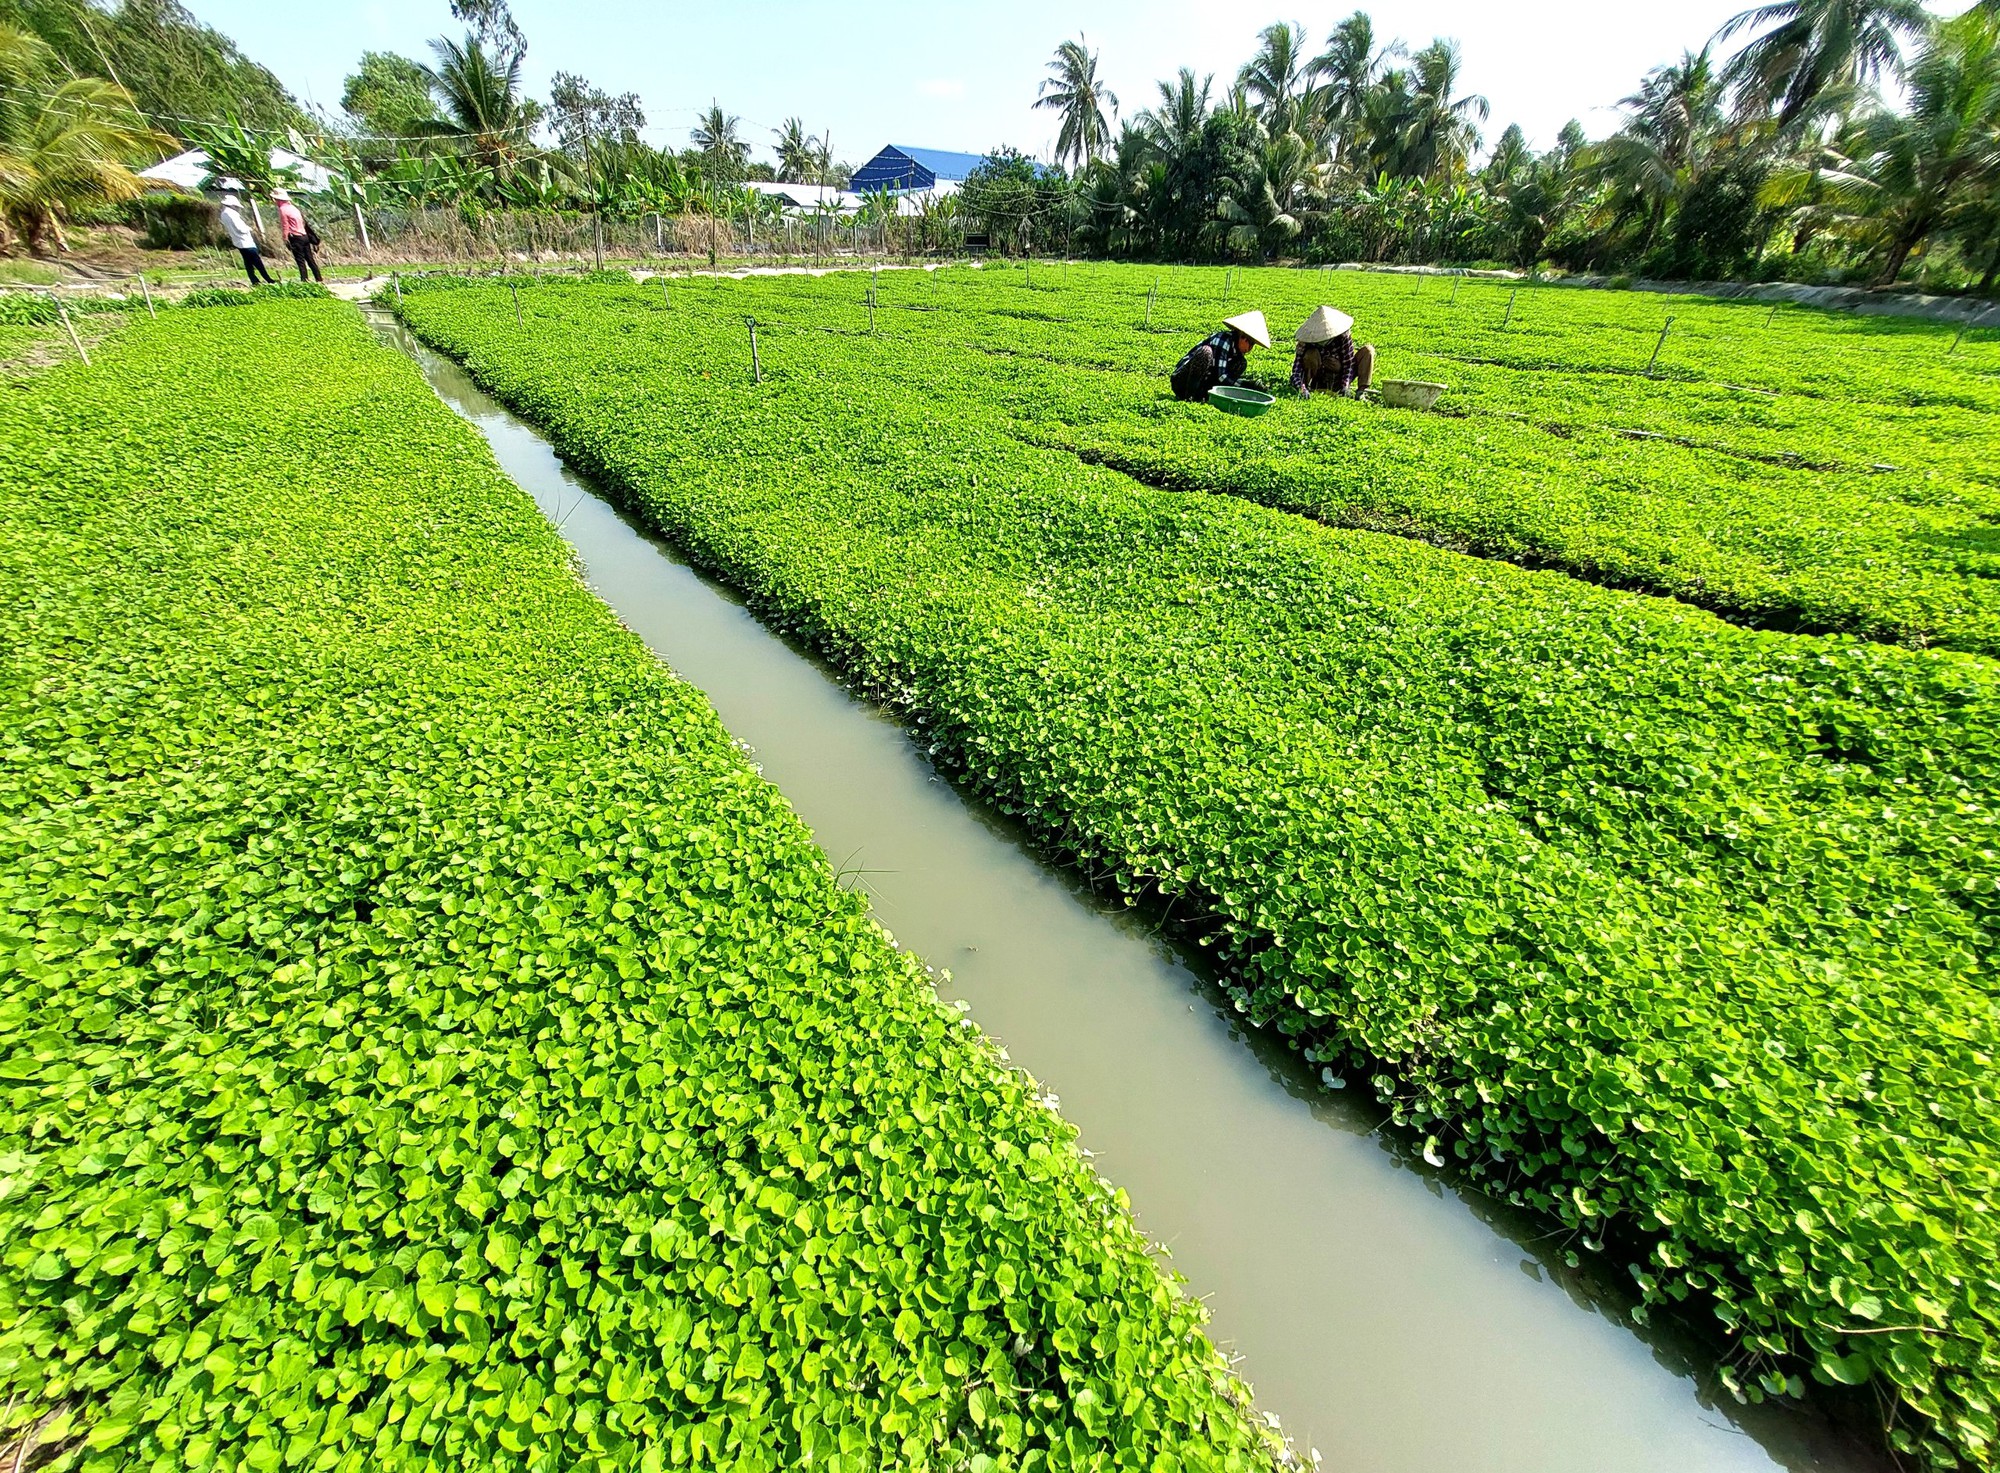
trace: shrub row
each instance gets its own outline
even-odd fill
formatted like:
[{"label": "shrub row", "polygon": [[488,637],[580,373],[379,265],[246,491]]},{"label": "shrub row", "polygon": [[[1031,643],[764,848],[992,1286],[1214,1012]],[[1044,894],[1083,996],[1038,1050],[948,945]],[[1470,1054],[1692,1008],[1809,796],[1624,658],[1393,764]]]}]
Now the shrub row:
[{"label": "shrub row", "polygon": [[1007,1468],[1252,1469],[1277,1454],[1113,1191],[1082,1163],[1070,1131],[872,923],[778,794],[753,773],[699,694],[670,676],[577,581],[563,543],[404,360],[372,341],[350,307],[283,302],[135,322],[93,369],[59,368],[0,398],[0,586],[6,594],[0,811],[0,1385],[13,1425],[60,1407],[41,1435],[86,1469],[314,1469]]},{"label": "shrub row", "polygon": [[1994,778],[2000,770],[2000,674],[1983,658],[1739,629],[1697,610],[1384,536],[1331,529],[1231,498],[1174,496],[1027,444],[960,390],[957,347],[938,347],[926,388],[882,371],[883,344],[828,330],[767,335],[759,387],[726,286],[711,313],[658,287],[523,289],[523,325],[504,287],[411,294],[404,315],[703,562],[909,715],[965,780],[1135,898],[1164,898],[1211,930],[1249,1016],[1290,1036],[1334,1083],[1369,1081],[1442,1151],[1626,1261],[1646,1298],[1713,1310],[1747,1396],[1797,1387],[1797,1375],[1878,1384],[1897,1407],[1891,1438],[1941,1466],[1989,1458],[2000,1370],[2000,1138],[1993,1089]]}]

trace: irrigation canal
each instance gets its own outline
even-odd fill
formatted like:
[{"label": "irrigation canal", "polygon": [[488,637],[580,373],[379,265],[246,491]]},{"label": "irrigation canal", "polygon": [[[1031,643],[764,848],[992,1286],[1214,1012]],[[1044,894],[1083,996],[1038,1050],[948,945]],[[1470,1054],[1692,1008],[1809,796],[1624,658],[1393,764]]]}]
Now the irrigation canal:
[{"label": "irrigation canal", "polygon": [[1211,1334],[1301,1451],[1318,1448],[1330,1473],[1873,1473],[1884,1465],[1803,1412],[1737,1407],[1703,1380],[1674,1340],[1635,1331],[1614,1301],[1564,1265],[1564,1244],[1413,1157],[1367,1106],[1321,1089],[1303,1060],[1245,1030],[1220,991],[1138,919],[1098,902],[1031,853],[1007,824],[956,794],[897,724],[759,624],[730,592],[699,575],[565,468],[544,439],[390,319],[372,313],[379,334],[414,358],[441,398],[482,432],[500,463],[572,543],[594,590],[679,675],[700,687],[841,868],[870,893],[878,918],[900,942],[951,976],[940,985],[1060,1100],[1060,1108],[1212,1314]]}]

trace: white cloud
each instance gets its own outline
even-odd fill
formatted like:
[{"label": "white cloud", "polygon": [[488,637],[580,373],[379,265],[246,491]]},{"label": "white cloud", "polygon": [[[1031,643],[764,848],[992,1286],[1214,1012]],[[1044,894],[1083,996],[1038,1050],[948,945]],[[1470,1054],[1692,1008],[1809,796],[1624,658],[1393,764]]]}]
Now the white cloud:
[{"label": "white cloud", "polygon": [[962,80],[954,78],[925,80],[918,85],[918,92],[927,97],[945,99],[965,96],[966,86]]}]

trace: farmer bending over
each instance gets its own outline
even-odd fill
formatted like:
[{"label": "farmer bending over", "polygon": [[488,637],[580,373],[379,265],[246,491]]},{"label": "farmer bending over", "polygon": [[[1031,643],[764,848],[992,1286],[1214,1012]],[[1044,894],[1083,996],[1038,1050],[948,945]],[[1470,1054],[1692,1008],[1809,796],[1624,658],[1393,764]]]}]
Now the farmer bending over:
[{"label": "farmer bending over", "polygon": [[1370,386],[1375,352],[1373,345],[1354,346],[1351,334],[1353,320],[1349,315],[1328,306],[1320,306],[1297,331],[1291,383],[1300,396],[1309,398],[1315,390],[1345,395],[1351,386],[1357,397]]},{"label": "farmer bending over", "polygon": [[1204,340],[1185,355],[1170,375],[1170,385],[1176,398],[1185,401],[1204,399],[1209,390],[1220,385],[1234,385],[1241,379],[1247,364],[1247,355],[1253,345],[1270,346],[1270,338],[1264,314],[1253,310],[1225,320],[1223,328]]}]

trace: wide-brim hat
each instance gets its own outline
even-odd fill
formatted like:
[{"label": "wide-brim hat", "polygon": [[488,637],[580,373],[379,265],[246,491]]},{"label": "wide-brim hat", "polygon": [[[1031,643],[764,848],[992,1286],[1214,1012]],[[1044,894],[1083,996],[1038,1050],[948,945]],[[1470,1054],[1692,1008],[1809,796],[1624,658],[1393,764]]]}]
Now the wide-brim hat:
[{"label": "wide-brim hat", "polygon": [[289,202],[291,197],[288,191],[282,188],[273,189],[270,197],[275,201],[280,201]]},{"label": "wide-brim hat", "polygon": [[1299,343],[1312,344],[1330,342],[1349,332],[1354,324],[1354,319],[1345,313],[1329,306],[1322,305],[1314,311],[1298,329],[1294,339]]},{"label": "wide-brim hat", "polygon": [[1223,320],[1224,325],[1236,329],[1261,346],[1270,347],[1271,339],[1265,317],[1261,311],[1252,310]]}]

